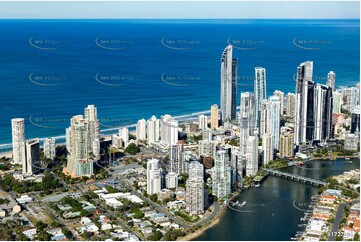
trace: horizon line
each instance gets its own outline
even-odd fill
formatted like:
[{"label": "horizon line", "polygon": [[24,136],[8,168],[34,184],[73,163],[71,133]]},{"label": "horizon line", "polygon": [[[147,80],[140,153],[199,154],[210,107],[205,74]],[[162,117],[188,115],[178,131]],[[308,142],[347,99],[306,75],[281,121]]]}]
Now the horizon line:
[{"label": "horizon line", "polygon": [[1,18],[0,16],[0,20],[359,20],[360,22],[360,18]]}]

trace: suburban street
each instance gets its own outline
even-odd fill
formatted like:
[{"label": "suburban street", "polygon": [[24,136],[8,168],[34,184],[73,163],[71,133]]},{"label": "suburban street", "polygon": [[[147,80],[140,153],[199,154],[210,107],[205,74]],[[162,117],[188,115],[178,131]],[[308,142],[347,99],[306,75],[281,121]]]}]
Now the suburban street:
[{"label": "suburban street", "polygon": [[344,208],[346,207],[347,203],[343,203],[341,204],[340,204],[335,215],[334,222],[332,228],[330,232],[329,241],[335,241],[338,234],[338,230],[340,222],[343,216]]}]

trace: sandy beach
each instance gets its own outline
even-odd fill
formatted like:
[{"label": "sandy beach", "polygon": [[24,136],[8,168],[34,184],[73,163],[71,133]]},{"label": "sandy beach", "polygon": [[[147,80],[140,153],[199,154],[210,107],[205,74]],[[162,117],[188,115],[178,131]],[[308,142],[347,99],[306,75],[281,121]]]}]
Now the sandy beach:
[{"label": "sandy beach", "polygon": [[0,153],[0,158],[1,158],[5,156],[7,158],[12,158],[12,151],[8,151]]}]

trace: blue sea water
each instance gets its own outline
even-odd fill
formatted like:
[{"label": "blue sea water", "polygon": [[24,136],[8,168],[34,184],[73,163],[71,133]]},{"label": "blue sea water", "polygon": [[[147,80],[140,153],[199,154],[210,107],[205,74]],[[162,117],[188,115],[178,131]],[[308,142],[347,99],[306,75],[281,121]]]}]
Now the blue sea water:
[{"label": "blue sea water", "polygon": [[259,66],[265,67],[267,71],[267,92],[270,96],[276,89],[286,92],[294,92],[295,84],[293,77],[299,64],[304,61],[314,60],[314,82],[325,83],[327,74],[332,69],[337,75],[336,86],[355,85],[359,80],[360,27],[358,20],[0,20],[0,151],[8,149],[11,145],[11,117],[25,117],[26,138],[63,137],[71,116],[83,113],[83,109],[89,104],[97,105],[102,130],[114,129],[115,127],[133,124],[140,118],[148,118],[153,114],[159,116],[167,113],[176,116],[185,115],[209,110],[212,104],[219,103],[220,73],[220,59],[222,51],[229,43],[235,45],[233,56],[238,58],[238,92],[253,90],[253,79],[254,67]]}]

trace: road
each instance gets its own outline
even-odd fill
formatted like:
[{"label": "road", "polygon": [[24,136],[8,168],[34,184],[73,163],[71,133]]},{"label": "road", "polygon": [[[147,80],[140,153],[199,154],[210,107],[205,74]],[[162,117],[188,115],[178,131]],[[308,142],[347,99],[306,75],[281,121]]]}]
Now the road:
[{"label": "road", "polygon": [[344,208],[346,207],[347,203],[345,202],[341,204],[340,204],[335,215],[334,222],[332,228],[330,232],[330,235],[328,239],[330,241],[336,241],[336,237],[338,233],[339,227],[340,222],[343,216]]},{"label": "road", "polygon": [[37,194],[37,195],[33,197],[35,198],[40,206],[51,216],[53,220],[60,224],[64,225],[66,230],[69,230],[72,234],[75,239],[77,237],[74,235],[75,231],[73,231],[70,229],[69,229],[65,220],[53,212],[53,210],[43,201],[41,197]]},{"label": "road", "polygon": [[195,224],[197,225],[202,226],[207,223],[214,219],[215,216],[220,212],[221,208],[221,206],[216,202],[214,202],[212,206],[213,206],[213,210],[211,214],[206,218]]},{"label": "road", "polygon": [[136,195],[153,206],[158,212],[161,212],[165,214],[171,219],[175,222],[180,225],[187,230],[188,230],[193,227],[189,225],[179,219],[171,214],[162,206],[154,202],[148,198],[144,196],[140,193],[134,189],[132,189],[132,194]]}]

